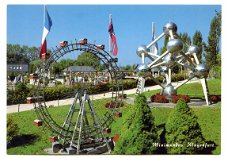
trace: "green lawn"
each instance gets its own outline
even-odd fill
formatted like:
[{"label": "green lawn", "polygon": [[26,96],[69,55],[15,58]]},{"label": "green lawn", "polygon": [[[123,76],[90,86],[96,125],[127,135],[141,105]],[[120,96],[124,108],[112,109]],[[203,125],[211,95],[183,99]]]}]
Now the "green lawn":
[{"label": "green lawn", "polygon": [[[214,141],[217,146],[217,147],[213,152],[213,154],[220,154],[221,150],[221,102],[217,103],[215,107],[207,108],[209,107],[191,108],[194,112],[197,117],[198,117],[198,121],[201,127],[203,135],[207,141]],[[155,122],[158,126],[159,125],[166,123],[168,117],[171,112],[172,112],[173,108],[170,108],[160,107],[158,108],[152,108],[152,112],[155,118]]]},{"label": "green lawn", "polygon": [[[21,155],[46,154],[44,151],[45,148],[50,148],[52,144],[48,141],[48,137],[53,133],[42,127],[37,127],[33,126],[33,121],[36,117],[35,112],[32,110],[23,112],[10,114],[16,121],[20,129],[20,133],[21,137],[17,139],[21,144],[17,146],[7,149],[7,153],[10,154]],[[205,138],[216,143],[217,147],[213,152],[213,154],[220,154],[221,150],[221,103],[217,103],[214,107],[206,107],[192,108],[192,109],[198,117],[198,120]],[[125,120],[128,117],[130,109],[135,105],[125,104],[125,106],[120,108],[120,111],[124,113],[122,118],[116,118],[115,122],[113,122],[111,126],[112,132],[109,136],[113,136],[117,134],[120,134],[120,130]],[[173,108],[157,107],[151,109],[153,114],[155,118],[155,124],[160,125],[166,123],[168,117]],[[58,123],[62,123],[69,109],[69,105],[67,106],[55,107],[49,108],[50,113],[53,117]],[[179,89],[178,93],[182,93],[185,92],[189,95],[194,93],[196,96],[203,96],[203,93],[200,91],[199,84],[192,84],[192,87],[188,84],[189,85],[185,85]],[[102,99],[93,101],[93,105],[95,106],[98,117],[102,117],[105,111],[108,110],[104,106],[105,103],[109,101],[109,99]],[[210,80],[209,83],[210,92],[214,92],[212,94],[221,94],[221,80]],[[157,92],[152,91],[150,92],[145,92],[147,97]],[[195,93],[193,88],[194,87],[197,89]]]},{"label": "green lawn", "polygon": [[[177,89],[177,94],[181,94],[188,95],[191,97],[203,98],[204,97],[202,87],[200,83],[189,83],[191,84],[186,84]],[[217,95],[221,94],[221,80],[217,79],[212,79],[214,80],[208,80],[209,93],[212,95]],[[145,96],[148,97],[149,97],[161,91],[159,90],[153,90],[155,91],[150,91],[144,92]],[[133,95],[130,96],[134,96],[134,93]]]}]

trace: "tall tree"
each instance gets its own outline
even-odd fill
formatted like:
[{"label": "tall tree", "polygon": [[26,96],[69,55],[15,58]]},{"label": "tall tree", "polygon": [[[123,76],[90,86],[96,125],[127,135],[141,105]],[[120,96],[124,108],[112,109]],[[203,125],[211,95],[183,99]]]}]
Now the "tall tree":
[{"label": "tall tree", "polygon": [[29,60],[24,53],[24,51],[20,45],[18,44],[12,45],[14,44],[7,44],[7,63],[29,63]]},{"label": "tall tree", "polygon": [[75,64],[75,60],[71,59],[62,59],[61,61],[54,63],[51,65],[51,72],[55,74],[61,74],[62,70],[63,70],[68,67],[70,66],[74,66]]},{"label": "tall tree", "polygon": [[81,66],[92,66],[96,68],[98,68],[100,66],[100,62],[99,58],[95,55],[89,52],[83,52],[83,53],[79,55],[76,61],[76,65]]},{"label": "tall tree", "polygon": [[[31,62],[39,59],[39,57],[40,49],[37,47],[32,46],[34,47],[32,47],[24,46],[22,47],[24,51],[26,56],[29,60]],[[50,53],[50,50],[47,51]]]},{"label": "tall tree", "polygon": [[194,34],[193,39],[193,44],[198,46],[200,50],[198,54],[197,52],[197,56],[200,62],[202,59],[202,55],[203,47],[203,43],[204,45],[202,35],[200,31],[196,31]]},{"label": "tall tree", "polygon": [[185,33],[180,33],[179,36],[183,42],[184,48],[183,46],[182,52],[186,53],[189,46],[190,46],[192,42],[191,41],[191,37],[187,34],[189,33],[183,32]]},{"label": "tall tree", "polygon": [[[21,46],[18,44],[7,44],[7,63],[29,63],[31,62],[39,59],[39,48],[37,47],[30,47],[25,45]],[[52,51],[48,50],[49,53],[52,53],[50,52]]]},{"label": "tall tree", "polygon": [[208,38],[208,43],[205,47],[205,51],[206,51],[205,55],[206,63],[209,67],[210,68],[211,68],[216,65],[218,65],[217,56],[220,51],[220,47],[221,29],[221,10],[220,12],[216,12],[216,14],[212,20],[210,26],[210,30]]}]

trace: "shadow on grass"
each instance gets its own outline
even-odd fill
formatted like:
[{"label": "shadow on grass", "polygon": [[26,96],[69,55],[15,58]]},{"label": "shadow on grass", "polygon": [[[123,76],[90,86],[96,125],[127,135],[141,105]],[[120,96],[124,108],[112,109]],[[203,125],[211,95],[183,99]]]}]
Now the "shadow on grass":
[{"label": "shadow on grass", "polygon": [[32,134],[25,134],[21,135],[15,136],[7,146],[8,150],[10,148],[21,146],[32,144],[37,140],[39,136]]},{"label": "shadow on grass", "polygon": [[214,154],[212,152],[216,149],[217,145],[218,144],[214,144],[216,143],[212,141],[206,141],[206,144],[213,145],[210,147],[204,148],[204,150],[202,151],[203,152],[198,154]]},{"label": "shadow on grass", "polygon": [[[159,130],[163,131],[160,133],[160,144],[166,144],[167,143],[166,140],[165,136],[166,132],[165,128],[165,124],[161,124],[157,126],[158,130]],[[167,154],[167,150],[166,147],[158,147],[156,151],[156,154]]]}]

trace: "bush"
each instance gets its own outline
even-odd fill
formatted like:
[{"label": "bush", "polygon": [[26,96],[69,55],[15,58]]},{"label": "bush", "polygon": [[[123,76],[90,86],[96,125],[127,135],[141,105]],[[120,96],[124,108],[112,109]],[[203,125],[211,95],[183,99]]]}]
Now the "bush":
[{"label": "bush", "polygon": [[171,77],[172,82],[175,82],[185,80],[187,77],[188,79],[188,77],[185,72],[183,73],[173,74]]},{"label": "bush", "polygon": [[209,95],[209,99],[212,103],[216,103],[220,101],[221,101],[221,95],[211,95],[210,97]]},{"label": "bush", "polygon": [[105,105],[106,108],[114,108],[123,107],[124,105],[124,103],[123,102],[119,102],[111,101],[112,102],[107,102]]},{"label": "bush", "polygon": [[178,144],[181,146],[177,147],[168,147],[167,149],[168,153],[173,154],[200,154],[204,151],[204,147],[201,146],[197,147],[192,146],[188,146],[189,143],[198,144],[204,144],[206,143],[201,131],[201,129],[198,122],[197,123],[197,118],[191,110],[187,105],[183,99],[180,99],[177,103],[174,109],[174,110],[170,115],[166,124],[166,138],[167,144]]},{"label": "bush", "polygon": [[151,111],[150,107],[147,104],[146,97],[141,94],[136,97],[135,102],[135,107],[134,107],[132,112],[126,120],[127,120],[124,124],[121,131],[121,135],[114,149],[114,153],[117,154],[151,154],[156,152],[157,148],[157,147],[153,146],[152,144],[159,141],[158,135],[157,133],[157,129],[154,124],[154,118]]},{"label": "bush", "polygon": [[9,144],[14,137],[18,135],[19,131],[19,128],[13,119],[12,116],[8,115],[7,116],[7,144]]},{"label": "bush", "polygon": [[137,85],[137,81],[135,80],[131,80],[127,79],[129,80],[123,80],[123,89],[127,90],[125,89],[131,89],[136,87]]},{"label": "bush", "polygon": [[128,98],[127,97],[127,94],[121,94],[117,97],[124,99]]},{"label": "bush", "polygon": [[172,96],[172,103],[178,103],[176,102],[180,99],[182,99],[187,103],[191,102],[190,101],[190,97],[187,95],[176,95]]},{"label": "bush", "polygon": [[26,98],[27,98],[30,91],[30,89],[25,85],[27,84],[22,83],[18,83],[17,85],[16,83],[15,90],[9,90],[8,88],[7,93],[7,103],[8,105],[11,104],[25,103],[26,102]]},{"label": "bush", "polygon": [[213,78],[220,79],[221,79],[221,66],[217,65],[216,65],[212,67],[209,72],[209,76]]},{"label": "bush", "polygon": [[159,93],[156,94],[151,96],[150,100],[152,101],[150,102],[164,103],[168,103],[169,102],[167,98],[163,95],[162,95]]}]

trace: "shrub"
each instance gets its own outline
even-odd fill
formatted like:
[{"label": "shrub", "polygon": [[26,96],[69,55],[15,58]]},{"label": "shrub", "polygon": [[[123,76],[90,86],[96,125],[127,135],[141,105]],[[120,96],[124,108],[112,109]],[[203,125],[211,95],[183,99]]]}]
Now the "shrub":
[{"label": "shrub", "polygon": [[123,107],[124,105],[124,103],[123,102],[119,102],[111,101],[112,102],[107,102],[105,105],[106,108],[114,108]]},{"label": "shrub", "polygon": [[209,76],[213,78],[220,79],[221,79],[221,66],[217,65],[214,66],[213,65],[209,72]]},{"label": "shrub", "polygon": [[220,101],[221,101],[221,95],[211,95],[210,97],[209,95],[209,100],[214,103],[216,103]]},{"label": "shrub", "polygon": [[184,80],[189,77],[185,74],[187,73],[179,73],[177,74],[173,74],[171,77],[172,82],[175,82]]},{"label": "shrub", "polygon": [[186,103],[190,102],[190,97],[187,95],[175,95],[173,96],[172,97],[172,103],[178,103],[176,102],[180,99],[183,99]]},{"label": "shrub", "polygon": [[168,147],[167,149],[168,153],[173,154],[198,154],[202,153],[204,148],[202,146],[196,147],[192,146],[188,146],[189,143],[198,144],[204,144],[206,143],[201,131],[201,129],[198,122],[197,123],[197,118],[191,110],[187,105],[183,99],[180,99],[177,103],[175,108],[174,109],[174,110],[170,115],[166,124],[166,138],[167,144],[178,144],[181,146],[177,147]]},{"label": "shrub", "polygon": [[127,94],[121,94],[117,97],[124,99],[128,98],[127,97]]},{"label": "shrub", "polygon": [[136,87],[137,85],[137,81],[135,80],[123,80],[123,89],[131,89]]},{"label": "shrub", "polygon": [[169,101],[168,100],[165,96],[160,94],[161,93],[156,93],[158,94],[152,95],[150,99],[151,99],[151,102],[164,103],[168,103]]},{"label": "shrub", "polygon": [[19,131],[19,128],[15,122],[11,115],[7,115],[7,144],[9,144],[14,137],[18,135]]},{"label": "shrub", "polygon": [[117,154],[150,154],[155,153],[156,149],[158,148],[152,145],[155,142],[159,141],[157,130],[154,124],[154,118],[151,111],[150,107],[147,104],[146,97],[141,94],[136,97],[135,102],[135,106],[132,111],[131,116],[130,114],[126,120],[127,120],[124,124],[121,131],[121,135],[114,149],[114,153]]},{"label": "shrub", "polygon": [[25,85],[27,84],[22,83],[18,83],[17,85],[16,83],[15,90],[9,90],[8,88],[7,93],[7,104],[11,104],[24,103],[26,102],[26,98],[27,98],[30,91],[30,89]]}]

